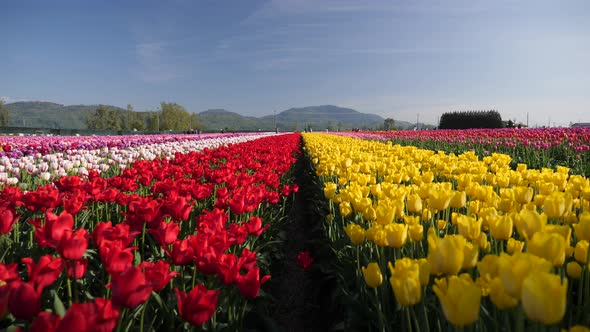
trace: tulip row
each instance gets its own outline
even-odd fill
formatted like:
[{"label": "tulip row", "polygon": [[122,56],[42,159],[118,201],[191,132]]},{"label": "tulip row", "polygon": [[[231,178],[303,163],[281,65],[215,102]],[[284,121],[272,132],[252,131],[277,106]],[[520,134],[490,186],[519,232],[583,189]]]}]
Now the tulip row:
[{"label": "tulip row", "polygon": [[[323,134],[303,134],[305,150],[320,181],[329,211],[324,226],[330,247],[337,255],[338,273],[344,281],[341,286],[350,303],[357,303],[353,312],[365,307],[359,326],[352,318],[345,322],[351,328],[363,328],[369,316],[371,328],[379,330],[436,330],[459,329],[523,331],[531,329],[556,330],[578,324],[590,327],[590,318],[586,309],[590,304],[590,276],[588,264],[590,233],[590,180],[580,175],[570,175],[567,167],[535,170],[522,163],[512,170],[510,155],[496,154],[479,159],[472,150],[458,155],[347,137]],[[389,283],[382,282],[389,269]]]},{"label": "tulip row", "polygon": [[44,184],[66,175],[87,175],[90,169],[111,176],[130,163],[136,160],[152,160],[156,158],[173,158],[176,152],[200,151],[206,148],[212,149],[221,145],[234,144],[270,135],[269,133],[254,133],[250,134],[217,134],[189,135],[169,135],[102,137],[64,137],[62,142],[55,138],[50,137],[45,141],[40,141],[38,137],[0,137],[0,145],[4,151],[0,151],[0,185],[22,183],[26,186],[34,186]]},{"label": "tulip row", "polygon": [[515,163],[524,163],[533,168],[552,167],[560,165],[569,167],[573,173],[590,176],[590,128],[581,127],[579,128],[546,128],[524,129],[492,129],[447,130],[407,131],[377,132],[352,132],[343,134],[353,137],[383,141],[391,141],[395,144],[415,146],[431,150],[442,150],[448,153],[452,152],[457,154],[470,150],[474,150],[478,156],[482,157],[496,153],[510,154]]},{"label": "tulip row", "polygon": [[269,251],[275,241],[269,241],[278,230],[285,214],[285,203],[298,188],[291,181],[291,168],[298,154],[300,135],[288,134],[268,137],[200,152],[175,153],[174,157],[134,161],[117,176],[106,178],[91,169],[86,176],[64,176],[51,183],[23,193],[18,186],[7,186],[0,191],[0,315],[2,325],[28,329],[32,331],[85,331],[189,329],[193,326],[208,330],[239,330],[253,299],[259,297],[261,287],[269,278]]}]

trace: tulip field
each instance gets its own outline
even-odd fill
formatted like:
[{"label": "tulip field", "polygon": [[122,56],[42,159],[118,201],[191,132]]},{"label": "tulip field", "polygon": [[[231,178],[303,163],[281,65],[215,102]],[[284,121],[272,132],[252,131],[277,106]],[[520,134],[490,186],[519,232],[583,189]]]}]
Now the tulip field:
[{"label": "tulip field", "polygon": [[[320,311],[338,316],[331,329],[349,331],[590,331],[590,281],[589,260],[590,226],[590,129],[549,129],[311,133],[274,133],[76,137],[0,137],[0,329],[34,331],[158,331],[162,330],[243,331],[248,314],[284,299],[267,285],[277,282],[272,272],[279,264],[295,264],[311,276],[327,279],[339,312]],[[318,222],[295,227],[307,236],[306,248],[291,262],[283,262],[284,225],[300,220],[304,212]],[[294,208],[295,195],[304,204]],[[325,302],[325,294],[315,298]]]}]

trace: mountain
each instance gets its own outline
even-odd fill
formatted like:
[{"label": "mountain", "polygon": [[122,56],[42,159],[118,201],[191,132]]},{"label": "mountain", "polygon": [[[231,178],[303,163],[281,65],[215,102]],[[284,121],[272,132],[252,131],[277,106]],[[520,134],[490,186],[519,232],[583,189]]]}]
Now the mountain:
[{"label": "mountain", "polygon": [[[297,108],[292,108],[279,113],[276,116],[277,123],[287,127],[290,126],[299,130],[309,127],[314,130],[323,130],[327,128],[331,130],[342,129],[342,130],[356,128],[375,128],[382,125],[384,120],[382,117],[374,114],[361,113],[355,110],[331,105],[324,105],[320,106],[313,106]],[[273,120],[273,116],[266,116],[261,119]]]},{"label": "mountain", "polygon": [[[94,112],[99,105],[72,105],[66,106],[61,104],[46,102],[32,101],[34,102],[16,102],[5,105],[9,112],[9,126],[16,127],[51,128],[83,129],[87,128],[86,123],[87,117]],[[113,106],[108,106],[120,111],[125,111],[124,109]]]},{"label": "mountain", "polygon": [[[362,113],[352,109],[329,105],[293,108],[271,115],[261,117],[243,116],[237,113],[221,109],[211,109],[198,113],[201,122],[207,131],[219,131],[223,130],[230,131],[273,131],[275,126],[281,131],[300,131],[310,127],[315,131],[332,130],[349,130],[353,128],[367,129],[382,126],[384,119],[378,115]],[[9,114],[9,126],[16,127],[75,129],[85,129],[88,116],[94,113],[98,105],[64,105],[50,102],[34,101],[32,102],[18,102],[6,104]],[[126,112],[126,110],[115,106],[103,105],[121,112]]]}]

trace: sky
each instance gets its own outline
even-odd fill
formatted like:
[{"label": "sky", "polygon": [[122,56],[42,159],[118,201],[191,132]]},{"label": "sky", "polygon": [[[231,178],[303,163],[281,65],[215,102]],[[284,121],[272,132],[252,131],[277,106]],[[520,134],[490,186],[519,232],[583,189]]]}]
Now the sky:
[{"label": "sky", "polygon": [[507,120],[526,123],[528,117],[530,126],[566,126],[571,122],[590,122],[590,0],[493,0],[398,1],[370,0],[194,0],[154,1],[0,0],[0,95],[6,102],[38,100],[67,104],[107,104],[125,107],[130,104],[137,110],[156,110],[162,101],[179,103],[191,112],[220,108],[251,116],[265,116],[294,107],[332,104],[399,120],[435,124],[443,112],[496,109]]}]

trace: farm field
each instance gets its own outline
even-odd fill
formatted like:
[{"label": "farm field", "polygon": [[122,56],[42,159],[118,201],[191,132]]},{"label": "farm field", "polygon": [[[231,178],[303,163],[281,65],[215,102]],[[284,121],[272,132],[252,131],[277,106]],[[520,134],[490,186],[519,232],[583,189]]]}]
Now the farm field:
[{"label": "farm field", "polygon": [[[505,129],[495,130],[359,132],[326,133],[174,135],[99,137],[0,137],[0,328],[40,331],[204,330],[208,331],[289,330],[287,318],[277,318],[275,307],[291,306],[284,284],[292,284],[311,306],[292,308],[323,324],[309,330],[440,331],[560,331],[590,326],[590,277],[588,262],[590,235],[590,129]],[[297,266],[306,283],[286,282],[280,278],[300,278],[283,272],[286,265]],[[303,242],[293,247],[293,239]]]}]

